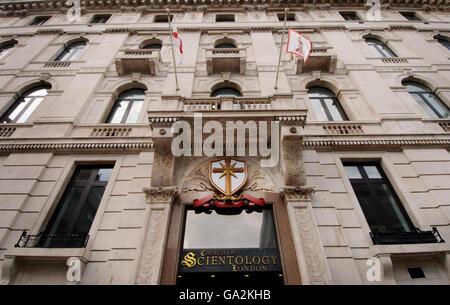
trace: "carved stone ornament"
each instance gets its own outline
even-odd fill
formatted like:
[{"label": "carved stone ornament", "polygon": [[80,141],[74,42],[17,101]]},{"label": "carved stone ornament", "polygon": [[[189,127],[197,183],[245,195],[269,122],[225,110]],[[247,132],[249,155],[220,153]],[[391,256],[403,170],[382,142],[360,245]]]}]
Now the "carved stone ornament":
[{"label": "carved stone ornament", "polygon": [[147,199],[148,203],[171,203],[171,202],[176,194],[177,190],[178,189],[174,186],[169,186],[171,187],[154,187],[144,188],[143,191],[145,192]]},{"label": "carved stone ornament", "polygon": [[[190,192],[214,192],[215,188],[211,184],[209,178],[209,162],[203,162],[193,170],[189,174],[186,178],[183,186],[182,191],[187,193]],[[270,177],[261,169],[249,162],[247,162],[248,178],[247,182],[242,189],[242,191],[260,191],[273,192],[275,188],[273,183]]]},{"label": "carved stone ornament", "polygon": [[285,200],[286,201],[310,201],[312,193],[315,191],[313,187],[303,186],[285,186],[281,188],[281,193],[282,193]]}]

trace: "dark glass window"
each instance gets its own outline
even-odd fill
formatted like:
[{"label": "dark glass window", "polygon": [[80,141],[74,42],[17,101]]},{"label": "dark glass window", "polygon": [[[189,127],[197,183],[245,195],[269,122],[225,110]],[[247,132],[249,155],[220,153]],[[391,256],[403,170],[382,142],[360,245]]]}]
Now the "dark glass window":
[{"label": "dark glass window", "polygon": [[357,16],[356,12],[339,12],[342,17],[346,20],[348,21],[353,20],[359,20],[361,19]]},{"label": "dark glass window", "polygon": [[130,89],[119,95],[118,99],[115,103],[112,109],[106,122],[109,123],[133,123],[137,122],[138,117],[144,101],[145,95],[145,91],[142,89]]},{"label": "dark glass window", "polygon": [[393,232],[410,232],[414,230],[414,226],[388,180],[383,171],[378,163],[344,163],[345,170],[360,204],[366,219],[372,232],[376,231],[384,233]]},{"label": "dark glass window", "polygon": [[322,87],[311,87],[308,91],[308,96],[313,108],[316,115],[319,121],[343,121],[348,119],[342,107],[332,91]]},{"label": "dark glass window", "polygon": [[112,16],[110,15],[94,15],[94,16],[90,22],[91,24],[106,23],[109,19]]},{"label": "dark glass window", "polygon": [[220,88],[213,91],[214,92],[210,95],[213,97],[228,96],[242,96],[242,94],[237,90],[233,88]]},{"label": "dark glass window", "polygon": [[51,88],[50,86],[42,86],[33,88],[27,91],[11,106],[1,118],[0,121],[2,123],[21,123],[25,122],[28,118],[38,106],[44,99],[47,94],[47,90]]},{"label": "dark glass window", "polygon": [[418,16],[413,12],[400,12],[400,14],[408,20],[411,21],[421,21],[420,17],[419,19]]},{"label": "dark glass window", "polygon": [[230,43],[220,43],[216,45],[215,48],[236,48],[236,46],[234,44]]},{"label": "dark glass window", "polygon": [[148,49],[161,50],[162,46],[162,44],[160,43],[149,43],[151,44],[146,44],[146,45],[141,48],[143,49]]},{"label": "dark glass window", "polygon": [[34,26],[37,25],[42,25],[47,22],[50,18],[49,16],[37,16],[39,17],[35,17],[31,23],[29,24]]},{"label": "dark glass window", "polygon": [[439,36],[435,37],[440,44],[446,48],[448,49],[446,50],[450,50],[450,42],[448,37],[442,36]]},{"label": "dark glass window", "polygon": [[103,166],[78,166],[75,171],[63,195],[39,241],[36,246],[50,248],[76,248],[85,246],[87,236],[95,216],[103,194],[112,172],[112,165],[107,165]]},{"label": "dark glass window", "polygon": [[[287,13],[289,14],[286,14],[286,21],[296,21],[295,14],[291,13]],[[284,23],[285,14],[283,13],[279,13],[281,14],[277,14],[278,19],[279,21],[283,21]]]},{"label": "dark glass window", "polygon": [[219,14],[221,15],[216,15],[216,22],[234,22],[235,20],[235,16],[231,14]]},{"label": "dark glass window", "polygon": [[[169,21],[168,15],[156,15],[154,18],[154,22],[157,23],[168,23]],[[173,15],[170,15],[170,20],[172,23],[173,19]]]},{"label": "dark glass window", "polygon": [[[211,210],[206,213],[200,213],[190,209],[186,211],[186,217],[183,247],[185,249],[246,248],[277,248],[277,242],[272,211],[271,209],[263,209],[260,211],[253,211],[250,213],[242,211],[240,214],[220,214],[215,210]],[[220,234],[220,239],[217,235]]]},{"label": "dark glass window", "polygon": [[83,49],[86,45],[86,41],[81,41],[72,44],[65,48],[62,53],[57,56],[55,60],[56,61],[71,61],[75,59]]},{"label": "dark glass window", "polygon": [[427,87],[421,84],[414,82],[408,81],[401,83],[408,88],[407,90],[414,98],[419,104],[431,117],[436,118],[446,118],[450,117],[450,111],[446,104],[433,92]]},{"label": "dark glass window", "polygon": [[389,58],[393,57],[397,57],[397,55],[385,44],[379,40],[372,38],[366,38],[365,40],[367,44],[379,54],[383,57]]},{"label": "dark glass window", "polygon": [[4,57],[9,53],[10,53],[12,49],[15,45],[18,42],[10,42],[0,47],[0,60]]}]

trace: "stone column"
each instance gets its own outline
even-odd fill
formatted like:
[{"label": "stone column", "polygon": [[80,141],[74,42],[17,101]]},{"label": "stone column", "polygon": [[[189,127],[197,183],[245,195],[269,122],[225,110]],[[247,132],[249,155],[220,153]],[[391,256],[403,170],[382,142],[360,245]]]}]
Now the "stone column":
[{"label": "stone column", "polygon": [[311,202],[311,195],[314,191],[313,188],[304,186],[286,186],[282,188],[282,192],[288,211],[297,257],[299,267],[303,284],[310,285],[317,285],[332,284],[331,274],[327,264],[325,255],[316,222],[313,214]]},{"label": "stone column", "polygon": [[162,266],[168,229],[169,225],[171,208],[178,188],[172,187],[156,187],[144,188],[147,198],[148,208],[147,213],[146,228],[141,247],[142,251],[138,266],[136,284],[154,285],[159,284],[160,276],[162,270]]}]

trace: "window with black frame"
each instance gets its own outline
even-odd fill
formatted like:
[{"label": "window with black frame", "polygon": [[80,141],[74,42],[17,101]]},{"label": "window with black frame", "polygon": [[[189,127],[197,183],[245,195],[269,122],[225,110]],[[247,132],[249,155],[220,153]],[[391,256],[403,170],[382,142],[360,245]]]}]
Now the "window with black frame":
[{"label": "window with black frame", "polygon": [[344,167],[371,231],[371,236],[374,244],[403,244],[426,243],[434,243],[438,241],[435,234],[440,235],[434,227],[433,231],[421,231],[414,226],[405,209],[378,162],[370,162],[366,163],[358,162],[344,162]]},{"label": "window with black frame", "polygon": [[50,18],[50,16],[38,16],[37,18],[36,16],[30,24],[32,26],[42,25],[46,23]]},{"label": "window with black frame", "polygon": [[249,209],[235,208],[203,208],[199,209],[187,208],[185,215],[185,223],[180,260],[180,266],[178,270],[177,284],[183,285],[188,284],[192,281],[208,281],[209,283],[244,282],[248,280],[254,281],[269,281],[276,284],[282,284],[282,270],[272,209],[270,205],[263,208],[253,208]]},{"label": "window with black frame", "polygon": [[145,91],[142,89],[131,89],[126,91],[119,95],[118,99],[115,103],[105,123],[121,124],[132,123],[136,123],[145,98]]},{"label": "window with black frame", "polygon": [[340,15],[347,21],[357,21],[361,20],[356,13],[357,12],[339,12]]},{"label": "window with black frame", "polygon": [[97,24],[106,23],[109,19],[112,16],[109,14],[105,14],[107,15],[94,15],[90,22],[92,24]]},{"label": "window with black frame", "polygon": [[311,103],[317,118],[320,121],[344,121],[349,120],[343,109],[339,101],[336,97],[334,93],[328,89],[321,87],[311,87],[308,91],[308,97]]},{"label": "window with black frame", "polygon": [[370,46],[374,51],[380,55],[385,58],[390,58],[397,57],[397,56],[386,44],[379,40],[374,38],[366,38],[365,40],[368,46]]},{"label": "window with black frame", "polygon": [[11,52],[17,43],[17,41],[13,40],[6,43],[5,43],[1,46],[0,47],[0,60],[5,57],[5,56]]},{"label": "window with black frame", "polygon": [[0,123],[22,123],[26,122],[29,117],[44,99],[48,92],[48,90],[52,87],[48,85],[49,86],[43,86],[35,87],[27,91],[17,100],[14,103],[0,118]]},{"label": "window with black frame", "polygon": [[432,90],[425,86],[419,83],[411,81],[405,81],[401,83],[406,86],[407,90],[411,95],[429,116],[435,118],[450,118],[450,109]]},{"label": "window with black frame", "polygon": [[35,247],[54,248],[81,248],[86,246],[89,231],[106,187],[111,175],[113,165],[91,166],[77,166],[77,167],[65,191],[45,229]]},{"label": "window with black frame", "polygon": [[441,35],[437,35],[433,37],[444,47],[448,50],[450,50],[450,38],[446,36]]},{"label": "window with black frame", "polygon": [[86,41],[80,41],[71,44],[64,49],[55,59],[55,61],[71,61],[75,60],[86,45]]}]

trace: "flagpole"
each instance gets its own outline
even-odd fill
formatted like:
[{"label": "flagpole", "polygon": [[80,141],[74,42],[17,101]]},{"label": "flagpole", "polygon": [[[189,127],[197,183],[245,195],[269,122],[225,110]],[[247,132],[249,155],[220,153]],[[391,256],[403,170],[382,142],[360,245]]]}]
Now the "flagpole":
[{"label": "flagpole", "polygon": [[177,74],[175,58],[175,55],[173,47],[173,32],[171,27],[170,16],[170,9],[168,8],[167,7],[166,11],[168,15],[168,22],[170,34],[171,47],[173,60],[174,69],[176,86],[176,91],[178,91],[179,90]]},{"label": "flagpole", "polygon": [[281,43],[280,50],[279,58],[278,63],[276,77],[274,89],[278,89],[278,81],[279,71],[281,59],[283,47],[284,41],[285,30],[287,17],[287,12],[290,10],[287,8],[285,8],[284,19],[284,23],[283,27]]}]

